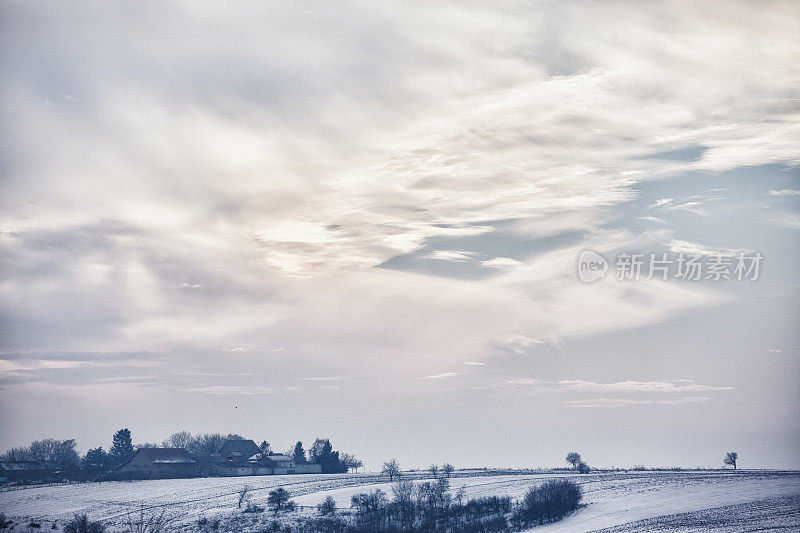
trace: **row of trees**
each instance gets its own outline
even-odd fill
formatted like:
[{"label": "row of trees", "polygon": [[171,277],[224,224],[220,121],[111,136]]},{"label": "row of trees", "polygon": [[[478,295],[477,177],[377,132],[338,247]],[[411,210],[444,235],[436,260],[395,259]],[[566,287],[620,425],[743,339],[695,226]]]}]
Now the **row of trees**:
[{"label": "row of trees", "polygon": [[[35,441],[26,447],[19,447],[10,449],[0,457],[7,460],[24,461],[39,461],[47,470],[60,471],[76,471],[79,467],[89,479],[95,479],[102,473],[115,468],[128,459],[137,449],[158,447],[153,443],[144,443],[134,444],[131,432],[127,427],[114,432],[111,445],[107,451],[102,447],[90,449],[82,459],[76,449],[76,443],[73,439],[61,441],[54,439]],[[300,441],[286,454],[294,459],[296,463],[316,463],[322,465],[322,473],[342,473],[362,467],[364,463],[351,454],[335,451],[329,439],[317,438],[307,453]],[[193,435],[185,430],[171,435],[161,443],[162,447],[183,448],[193,455],[197,456],[212,455],[218,451],[227,439],[243,439],[241,435],[233,434],[208,433]],[[262,453],[269,455],[273,453],[271,446],[265,439],[259,446]]]},{"label": "row of trees", "polygon": [[[355,510],[351,522],[342,523],[341,531],[368,532],[455,531],[461,532],[484,531],[518,531],[534,525],[558,520],[578,507],[582,496],[581,486],[570,480],[552,480],[530,489],[522,500],[515,502],[510,497],[495,496],[466,500],[464,487],[452,495],[450,491],[450,481],[445,477],[438,477],[432,482],[414,483],[409,480],[400,480],[392,488],[392,500],[380,489],[367,493],[357,494],[351,498],[351,507]],[[320,514],[331,514],[330,506],[319,507]]]},{"label": "row of trees", "polygon": [[2,458],[7,460],[18,461],[35,461],[39,462],[46,468],[50,470],[68,470],[76,468],[80,462],[80,458],[76,448],[76,443],[74,439],[65,440],[47,439],[32,442],[29,446],[12,448],[3,454]]}]

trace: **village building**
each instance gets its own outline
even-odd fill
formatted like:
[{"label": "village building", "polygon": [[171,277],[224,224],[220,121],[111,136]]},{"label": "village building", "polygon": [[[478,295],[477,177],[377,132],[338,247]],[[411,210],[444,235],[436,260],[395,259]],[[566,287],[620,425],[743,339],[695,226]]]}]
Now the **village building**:
[{"label": "village building", "polygon": [[256,444],[253,440],[247,439],[229,439],[220,447],[218,454],[224,459],[236,462],[246,461],[253,456],[261,453],[261,449]]},{"label": "village building", "polygon": [[140,448],[126,461],[116,469],[116,478],[121,479],[156,479],[196,477],[199,473],[197,462],[184,448]]},{"label": "village building", "polygon": [[219,451],[220,460],[212,467],[212,473],[219,476],[279,475],[301,473],[321,473],[321,465],[310,463],[296,464],[293,458],[282,454],[264,454],[253,440],[232,439],[225,442]]},{"label": "village building", "polygon": [[46,468],[41,461],[26,461],[2,460],[0,463],[0,483],[38,482],[47,480],[52,476],[52,471]]}]

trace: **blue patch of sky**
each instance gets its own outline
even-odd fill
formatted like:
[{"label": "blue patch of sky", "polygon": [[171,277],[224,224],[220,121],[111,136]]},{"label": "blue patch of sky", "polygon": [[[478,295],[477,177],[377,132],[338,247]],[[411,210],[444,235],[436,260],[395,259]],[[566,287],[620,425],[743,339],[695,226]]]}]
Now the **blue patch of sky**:
[{"label": "blue patch of sky", "polygon": [[[496,274],[499,270],[482,266],[480,262],[499,257],[509,258],[521,261],[541,253],[553,250],[579,242],[583,236],[582,232],[571,231],[552,236],[537,238],[530,238],[513,231],[514,220],[501,220],[490,224],[495,230],[482,234],[463,237],[450,237],[438,236],[427,239],[423,247],[415,252],[394,257],[382,263],[379,267],[388,269],[418,272],[433,275],[465,279],[478,279]],[[469,258],[461,261],[434,259],[430,256],[437,251],[463,251],[472,253]]]},{"label": "blue patch of sky", "polygon": [[[769,190],[797,189],[800,184],[800,168],[777,164],[749,167],[742,167],[722,172],[690,171],[669,179],[642,182],[636,185],[637,195],[635,199],[614,209],[619,216],[608,225],[612,228],[628,229],[635,233],[651,230],[668,229],[674,239],[701,244],[711,248],[744,249],[760,252],[764,257],[761,279],[755,284],[742,284],[737,288],[759,292],[798,286],[798,280],[794,279],[800,268],[799,229],[779,226],[770,221],[774,218],[799,213],[800,199],[796,196],[771,196]],[[639,253],[661,253],[667,251],[666,243],[639,250],[624,250]],[[673,206],[698,201],[694,209],[706,212],[706,215]],[[671,198],[672,202],[665,206],[654,206],[659,200]],[[664,224],[639,218],[656,217],[663,220]]]}]

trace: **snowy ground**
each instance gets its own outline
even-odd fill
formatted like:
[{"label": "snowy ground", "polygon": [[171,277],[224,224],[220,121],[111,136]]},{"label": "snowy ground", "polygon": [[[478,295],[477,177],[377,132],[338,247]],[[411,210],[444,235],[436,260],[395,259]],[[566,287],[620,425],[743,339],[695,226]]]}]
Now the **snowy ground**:
[{"label": "snowy ground", "polygon": [[[508,474],[488,475],[484,472],[458,472],[451,480],[452,491],[464,486],[468,498],[490,495],[507,495],[518,498],[531,486],[554,477],[571,477],[583,485],[585,507],[558,523],[536,528],[537,531],[589,531],[611,528],[610,532],[678,531],[703,529],[722,531],[743,531],[742,524],[800,529],[800,473],[760,472],[654,472],[598,473],[578,476],[566,474]],[[287,488],[296,504],[312,507],[330,495],[340,508],[349,506],[352,495],[379,488],[391,495],[391,484],[375,474],[348,474],[343,475],[302,475],[96,483],[29,489],[0,493],[0,511],[22,524],[33,520],[46,525],[54,522],[61,523],[76,513],[85,513],[112,526],[122,524],[127,513],[142,506],[158,509],[165,508],[184,524],[195,523],[199,517],[224,517],[237,513],[238,489],[249,484],[253,502],[264,506],[268,491],[279,486]]]}]

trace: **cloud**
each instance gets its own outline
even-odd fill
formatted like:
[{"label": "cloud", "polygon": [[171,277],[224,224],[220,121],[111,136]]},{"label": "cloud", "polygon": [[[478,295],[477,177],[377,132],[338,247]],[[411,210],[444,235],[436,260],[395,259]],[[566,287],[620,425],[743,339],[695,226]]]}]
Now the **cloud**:
[{"label": "cloud", "polygon": [[684,397],[686,398],[661,400],[638,399],[622,398],[600,398],[573,400],[564,401],[564,403],[573,407],[580,408],[623,408],[631,406],[648,405],[674,405],[707,403],[713,400],[708,397]]},{"label": "cloud", "polygon": [[652,222],[662,224],[666,224],[666,222],[662,219],[657,217],[651,216],[644,216],[640,217],[636,217],[640,220]]},{"label": "cloud", "polygon": [[464,362],[461,364],[472,366],[485,366],[488,364],[484,362],[468,361],[470,362]]},{"label": "cloud", "polygon": [[673,382],[653,381],[628,381],[609,383],[599,383],[580,380],[563,380],[555,383],[560,388],[567,390],[595,392],[626,392],[635,393],[639,392],[650,393],[666,393],[700,391],[727,391],[734,390],[732,387],[703,385],[694,383],[685,383],[678,384]]},{"label": "cloud", "polygon": [[496,344],[504,349],[512,351],[517,354],[522,355],[528,354],[535,346],[543,344],[543,341],[518,334],[511,334],[497,339]]},{"label": "cloud", "polygon": [[774,196],[800,196],[800,190],[788,189],[783,189],[781,190],[769,190],[769,195]]},{"label": "cloud", "polygon": [[223,385],[214,385],[210,386],[189,388],[183,389],[184,392],[189,392],[210,395],[252,395],[271,394],[275,392],[272,388],[266,387],[233,386]]},{"label": "cloud", "polygon": [[686,397],[678,399],[673,399],[659,400],[658,403],[664,405],[669,405],[692,404],[712,402],[712,398],[703,396],[693,396],[691,397]]},{"label": "cloud", "polygon": [[445,372],[443,373],[426,376],[422,379],[435,380],[446,379],[460,375],[459,373],[451,372]]},{"label": "cloud", "polygon": [[793,229],[800,229],[800,215],[792,213],[784,213],[784,214],[767,217],[765,221],[775,226],[788,228]]},{"label": "cloud", "polygon": [[604,399],[589,399],[564,401],[564,403],[573,407],[580,408],[622,408],[634,405],[647,405],[655,403],[651,400],[641,400],[618,398],[606,398]]},{"label": "cloud", "polygon": [[[7,261],[0,293],[0,331],[6,350],[149,351],[168,354],[175,372],[217,370],[221,353],[256,366],[294,357],[306,375],[343,374],[356,365],[368,376],[416,377],[468,359],[480,360],[498,349],[526,355],[547,339],[611,332],[666,321],[689,309],[721,303],[726,297],[707,288],[651,283],[582,285],[574,279],[574,262],[580,248],[557,238],[571,232],[599,252],[663,239],[663,234],[611,228],[619,207],[634,199],[641,181],[667,178],[689,170],[721,171],[739,166],[797,161],[797,112],[785,99],[795,91],[798,66],[791,5],[775,12],[747,5],[627,6],[606,26],[607,5],[537,7],[421,4],[409,11],[404,3],[358,4],[309,10],[276,3],[246,10],[222,3],[195,6],[176,1],[155,13],[139,4],[122,13],[112,5],[71,4],[69,8],[11,3],[1,14],[14,30],[1,34],[6,74],[0,84],[5,129],[0,137],[4,161],[0,214],[0,252]],[[495,237],[504,222],[511,240],[557,237],[525,261],[511,259],[514,250],[486,254],[480,266],[497,269],[481,282],[376,267],[397,256],[435,248],[436,260],[475,261],[463,240]],[[642,156],[686,146],[706,146],[698,160],[658,160]],[[183,386],[203,394],[245,394],[233,385]],[[692,210],[700,200],[679,199],[673,205]],[[281,346],[281,353],[258,346]]]},{"label": "cloud", "polygon": [[480,262],[482,266],[486,267],[502,269],[507,268],[511,268],[515,266],[520,264],[520,262],[512,258],[502,257],[497,257],[492,259]]},{"label": "cloud", "polygon": [[710,256],[721,255],[727,255],[731,256],[741,254],[745,254],[754,253],[750,250],[744,249],[733,249],[717,247],[713,247],[693,242],[675,239],[671,239],[668,244],[669,250],[675,253],[684,253],[692,255],[706,255]]},{"label": "cloud", "polygon": [[475,255],[475,252],[466,251],[444,250],[437,250],[426,256],[429,258],[438,260],[455,261],[460,262],[468,260]]}]

